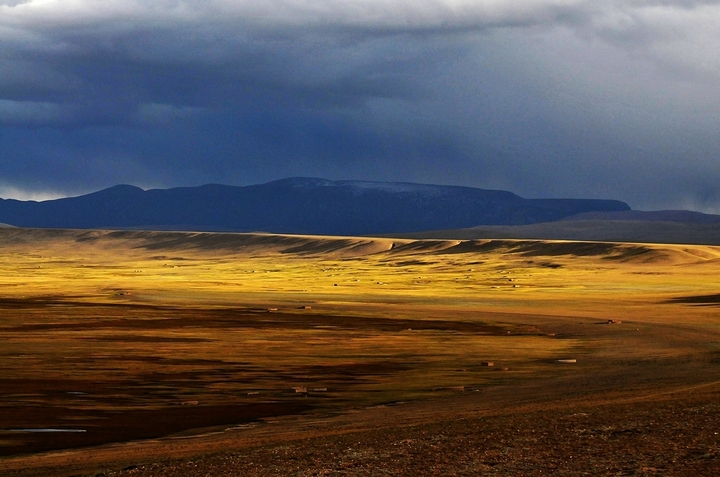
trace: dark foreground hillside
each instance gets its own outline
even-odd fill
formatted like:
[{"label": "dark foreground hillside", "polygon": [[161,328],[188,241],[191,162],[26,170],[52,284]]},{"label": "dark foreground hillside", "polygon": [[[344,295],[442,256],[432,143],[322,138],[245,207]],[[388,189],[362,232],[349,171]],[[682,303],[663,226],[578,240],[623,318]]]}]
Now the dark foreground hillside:
[{"label": "dark foreground hillside", "polygon": [[555,221],[580,213],[623,211],[631,209],[624,202],[609,200],[559,199],[525,199],[510,192],[465,187],[353,181],[333,181],[305,178],[293,178],[260,185],[241,187],[218,185],[146,191],[136,187],[124,185],[77,197],[38,202],[0,199],[0,222],[21,227],[44,228],[130,228],[139,229],[295,233],[333,235],[363,235],[472,227],[480,225],[519,225]]}]

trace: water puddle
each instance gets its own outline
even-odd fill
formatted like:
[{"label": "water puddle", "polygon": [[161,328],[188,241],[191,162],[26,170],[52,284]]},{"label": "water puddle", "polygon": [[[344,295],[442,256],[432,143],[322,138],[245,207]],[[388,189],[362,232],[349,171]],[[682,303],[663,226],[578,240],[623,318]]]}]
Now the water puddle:
[{"label": "water puddle", "polygon": [[30,433],[84,433],[88,431],[85,429],[69,429],[47,428],[27,428],[23,429],[9,429],[5,432]]}]

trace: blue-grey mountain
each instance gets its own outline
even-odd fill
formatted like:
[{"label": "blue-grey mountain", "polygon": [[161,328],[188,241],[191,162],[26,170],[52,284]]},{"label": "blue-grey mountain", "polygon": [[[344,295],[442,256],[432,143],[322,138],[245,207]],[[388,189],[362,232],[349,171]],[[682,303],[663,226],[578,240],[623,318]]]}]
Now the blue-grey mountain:
[{"label": "blue-grey mountain", "polygon": [[631,208],[623,202],[612,200],[582,199],[526,199],[506,191],[480,189],[467,187],[396,183],[349,181],[332,181],[308,178],[291,178],[263,184],[242,187],[221,185],[145,190],[130,185],[121,185],[82,196],[37,202],[0,199],[0,222],[21,227],[56,228],[102,228],[216,231],[262,231],[278,233],[341,235],[357,235],[403,233],[430,230],[463,228],[484,225],[521,225],[560,220],[580,213],[626,211]]}]

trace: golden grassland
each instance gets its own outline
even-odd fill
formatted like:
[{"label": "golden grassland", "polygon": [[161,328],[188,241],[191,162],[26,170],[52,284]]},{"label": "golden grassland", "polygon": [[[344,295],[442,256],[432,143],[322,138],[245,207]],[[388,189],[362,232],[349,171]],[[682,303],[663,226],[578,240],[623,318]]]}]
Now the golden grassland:
[{"label": "golden grassland", "polygon": [[[696,384],[720,379],[713,364],[720,354],[720,247],[519,240],[412,240],[236,234],[0,229],[0,369],[0,454],[9,455],[167,435],[217,426],[222,428],[285,414],[335,412],[397,402],[435,399],[538,379],[594,375],[616,389]],[[77,433],[30,433],[28,429],[76,429]],[[557,363],[560,357],[578,360],[570,366]]]}]

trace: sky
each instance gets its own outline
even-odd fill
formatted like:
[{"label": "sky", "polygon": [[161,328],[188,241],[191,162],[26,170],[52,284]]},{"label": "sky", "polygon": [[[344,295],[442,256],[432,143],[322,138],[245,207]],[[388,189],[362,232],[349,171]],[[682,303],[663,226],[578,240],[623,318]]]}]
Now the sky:
[{"label": "sky", "polygon": [[457,185],[509,190],[527,198],[563,197],[619,199],[640,210],[689,209],[720,214],[720,0],[152,0],[0,0],[0,197],[38,200],[90,192],[122,183],[153,189],[214,183],[248,185],[296,176],[343,180],[397,181]]}]

